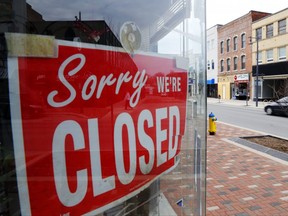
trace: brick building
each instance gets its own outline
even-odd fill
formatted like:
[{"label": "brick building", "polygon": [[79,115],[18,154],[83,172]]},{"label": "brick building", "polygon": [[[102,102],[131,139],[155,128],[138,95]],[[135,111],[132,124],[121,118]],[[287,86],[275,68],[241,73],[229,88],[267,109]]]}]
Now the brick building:
[{"label": "brick building", "polygon": [[252,66],[252,48],[250,44],[250,38],[252,34],[252,22],[271,14],[257,11],[250,11],[249,13],[222,26],[218,30],[218,94],[224,99],[245,99],[250,96],[251,87],[250,80],[251,82]]}]

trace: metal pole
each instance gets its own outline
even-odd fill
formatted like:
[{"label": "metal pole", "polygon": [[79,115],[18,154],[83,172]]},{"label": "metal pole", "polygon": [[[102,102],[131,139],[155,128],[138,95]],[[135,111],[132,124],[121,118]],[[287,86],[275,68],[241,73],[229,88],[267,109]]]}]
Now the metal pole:
[{"label": "metal pole", "polygon": [[259,73],[258,68],[258,63],[259,53],[258,40],[258,36],[256,33],[256,41],[257,49],[256,53],[257,51],[256,56],[257,54],[256,61],[256,107],[258,107],[258,74],[259,76],[258,71]]}]

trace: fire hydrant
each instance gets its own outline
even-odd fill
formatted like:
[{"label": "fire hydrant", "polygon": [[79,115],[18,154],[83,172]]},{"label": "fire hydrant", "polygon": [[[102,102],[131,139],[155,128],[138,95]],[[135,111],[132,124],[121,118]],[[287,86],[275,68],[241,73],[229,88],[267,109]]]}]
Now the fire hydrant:
[{"label": "fire hydrant", "polygon": [[217,119],[213,113],[211,112],[209,115],[209,130],[208,130],[210,135],[214,135],[216,132],[216,123]]}]

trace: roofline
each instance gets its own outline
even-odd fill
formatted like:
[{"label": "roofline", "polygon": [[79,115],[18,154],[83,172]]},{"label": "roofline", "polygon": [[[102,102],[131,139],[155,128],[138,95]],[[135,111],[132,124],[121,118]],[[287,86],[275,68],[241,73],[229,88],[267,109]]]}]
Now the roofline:
[{"label": "roofline", "polygon": [[253,12],[267,14],[267,16],[266,17],[271,15],[271,13],[267,12],[258,11],[254,10],[250,10],[249,12],[231,21],[223,25],[222,26],[222,27],[227,25],[231,23],[241,19],[246,16],[253,13]]},{"label": "roofline", "polygon": [[215,24],[215,25],[207,29],[208,30],[212,29],[213,28],[218,27],[218,28],[224,25],[220,24]]},{"label": "roofline", "polygon": [[285,8],[279,11],[274,13],[270,13],[270,15],[268,15],[259,19],[252,22],[253,23],[255,23],[267,18],[268,18],[282,12],[286,10],[288,10],[288,7]]}]

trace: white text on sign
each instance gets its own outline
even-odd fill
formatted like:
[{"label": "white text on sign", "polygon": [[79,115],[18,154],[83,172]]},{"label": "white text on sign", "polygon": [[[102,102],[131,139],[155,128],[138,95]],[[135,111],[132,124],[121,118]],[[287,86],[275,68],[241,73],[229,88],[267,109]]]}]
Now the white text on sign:
[{"label": "white text on sign", "polygon": [[[92,173],[93,189],[93,196],[95,197],[112,190],[116,188],[116,175],[122,185],[128,185],[136,178],[136,168],[140,169],[141,173],[145,175],[149,174],[154,166],[158,167],[175,157],[178,149],[180,130],[180,112],[178,106],[171,106],[169,107],[156,109],[154,113],[146,109],[141,112],[138,117],[137,125],[134,124],[132,117],[129,113],[122,113],[117,116],[114,127],[114,150],[115,164],[113,165],[116,169],[115,174],[104,178],[102,172],[105,165],[101,164],[101,150],[99,141],[101,133],[99,131],[98,118],[87,119],[88,135],[88,140],[86,144],[84,133],[85,129],[81,127],[77,121],[71,120],[67,120],[60,123],[55,130],[52,143],[53,167],[55,184],[58,197],[64,206],[71,207],[80,203],[86,196],[88,189],[88,173]],[[89,147],[91,168],[85,168],[76,172],[77,187],[75,191],[71,191],[69,184],[69,178],[67,172],[69,168],[66,164],[65,143],[67,136],[72,136],[74,145],[74,151],[76,151]],[[123,150],[123,129],[127,127],[129,151],[125,153]],[[137,158],[137,142],[148,152],[149,157],[141,156]],[[155,127],[155,141],[145,130],[146,123],[149,129]],[[124,158],[129,156],[129,167],[125,166]],[[167,150],[163,149],[163,142],[168,142],[168,146]],[[168,119],[168,126],[163,126],[162,121]]]},{"label": "white text on sign", "polygon": [[156,77],[157,81],[158,93],[178,92],[181,92],[181,78],[179,77],[170,77],[166,76],[164,77]]}]

